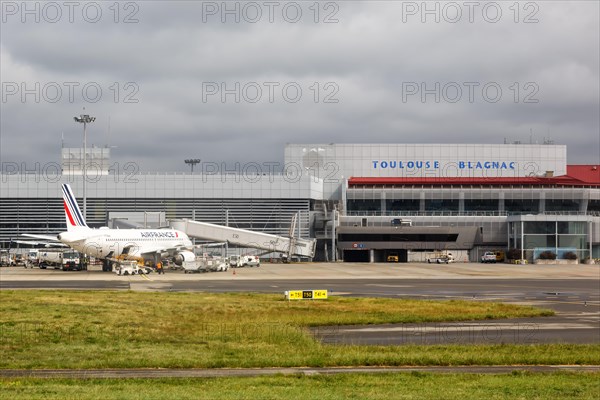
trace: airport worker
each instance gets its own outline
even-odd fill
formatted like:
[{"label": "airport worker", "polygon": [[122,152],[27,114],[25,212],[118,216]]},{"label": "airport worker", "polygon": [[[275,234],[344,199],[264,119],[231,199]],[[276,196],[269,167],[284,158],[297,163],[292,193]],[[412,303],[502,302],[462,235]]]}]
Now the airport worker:
[{"label": "airport worker", "polygon": [[156,266],[157,270],[158,275],[159,274],[163,273],[163,269],[162,262],[159,261]]}]

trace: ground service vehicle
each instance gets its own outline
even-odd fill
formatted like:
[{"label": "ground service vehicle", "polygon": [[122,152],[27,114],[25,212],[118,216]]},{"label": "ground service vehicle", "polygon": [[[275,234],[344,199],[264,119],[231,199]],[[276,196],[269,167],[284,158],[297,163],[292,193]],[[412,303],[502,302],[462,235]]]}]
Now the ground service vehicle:
[{"label": "ground service vehicle", "polygon": [[39,268],[41,269],[45,269],[49,267],[66,271],[73,270],[83,270],[87,269],[87,264],[83,256],[77,251],[69,249],[70,250],[47,250],[38,252]]},{"label": "ground service vehicle", "polygon": [[260,260],[258,256],[252,255],[243,255],[238,257],[235,266],[231,264],[233,262],[231,258],[230,259],[230,265],[231,265],[235,267],[247,267],[245,266],[254,267],[260,267]]},{"label": "ground service vehicle", "polygon": [[399,262],[399,256],[396,254],[391,254],[387,256],[387,262]]},{"label": "ground service vehicle", "polygon": [[499,251],[494,251],[494,252],[496,256],[496,261],[499,262],[504,262],[505,260],[505,252],[501,250]]},{"label": "ground service vehicle", "polygon": [[238,266],[238,262],[240,258],[241,257],[237,255],[233,255],[229,257],[229,263],[230,267],[235,268]]},{"label": "ground service vehicle", "polygon": [[123,276],[132,275],[138,275],[149,274],[154,270],[150,267],[141,265],[136,261],[124,260],[114,264],[116,265],[114,272],[118,275],[125,275]]},{"label": "ground service vehicle", "polygon": [[0,250],[0,266],[9,266],[10,264],[10,258],[9,254],[7,250]]},{"label": "ground service vehicle", "polygon": [[46,250],[38,253],[38,264],[40,269],[45,269],[49,267],[56,269],[61,269],[62,265],[63,250]]},{"label": "ground service vehicle", "polygon": [[87,270],[87,262],[82,254],[77,251],[73,250],[68,250],[63,253],[63,260],[61,269],[65,271],[72,270]]},{"label": "ground service vehicle", "polygon": [[205,253],[201,256],[196,257],[195,262],[184,265],[184,273],[205,272],[213,271],[214,272],[218,272],[227,271],[230,266],[230,259],[220,256],[215,256]]},{"label": "ground service vehicle", "polygon": [[27,260],[29,265],[33,268],[33,266],[35,266],[39,264],[39,250],[35,249],[34,250],[30,250],[27,256]]},{"label": "ground service vehicle", "polygon": [[11,267],[12,266],[16,266],[21,265],[26,266],[26,259],[23,254],[17,253],[16,252],[10,262]]},{"label": "ground service vehicle", "polygon": [[455,261],[453,256],[452,253],[437,253],[427,258],[427,262],[430,263],[435,263],[440,264],[444,263],[447,264],[451,263]]},{"label": "ground service vehicle", "polygon": [[481,260],[481,262],[484,263],[496,263],[497,261],[497,256],[495,252],[486,252],[482,255]]}]

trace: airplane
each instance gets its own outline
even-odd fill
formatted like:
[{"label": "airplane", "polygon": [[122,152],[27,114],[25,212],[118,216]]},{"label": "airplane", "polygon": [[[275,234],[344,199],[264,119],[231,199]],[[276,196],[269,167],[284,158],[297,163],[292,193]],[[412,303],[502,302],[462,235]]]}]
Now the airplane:
[{"label": "airplane", "polygon": [[133,260],[144,263],[148,261],[154,264],[166,258],[172,259],[175,264],[180,265],[184,262],[194,260],[193,245],[187,234],[181,231],[170,229],[111,229],[107,227],[93,229],[88,226],[81,212],[71,188],[67,183],[62,185],[67,231],[59,234],[56,238],[61,242],[84,254],[103,260],[103,271],[112,271],[111,263],[120,260]]}]

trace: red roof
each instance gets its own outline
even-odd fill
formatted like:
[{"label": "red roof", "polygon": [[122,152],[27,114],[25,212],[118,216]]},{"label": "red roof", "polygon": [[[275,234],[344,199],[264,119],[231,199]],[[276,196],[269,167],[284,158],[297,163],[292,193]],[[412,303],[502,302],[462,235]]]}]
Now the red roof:
[{"label": "red roof", "polygon": [[567,175],[552,177],[479,177],[475,178],[465,177],[349,177],[348,182],[349,186],[365,185],[372,186],[386,186],[397,185],[401,186],[422,185],[440,186],[455,185],[511,186],[516,185],[539,186],[589,186],[600,187],[600,166],[586,165],[569,165],[567,168]]},{"label": "red roof", "polygon": [[600,184],[600,165],[567,165],[567,175],[574,178],[584,182],[595,184]]}]

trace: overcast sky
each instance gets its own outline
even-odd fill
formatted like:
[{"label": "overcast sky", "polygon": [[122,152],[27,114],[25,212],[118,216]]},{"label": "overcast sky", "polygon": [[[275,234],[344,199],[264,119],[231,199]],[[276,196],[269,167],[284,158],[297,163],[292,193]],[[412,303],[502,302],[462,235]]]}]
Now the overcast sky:
[{"label": "overcast sky", "polygon": [[88,144],[114,146],[111,159],[121,165],[134,161],[142,171],[188,171],[183,159],[194,158],[212,162],[282,162],[285,143],[501,143],[505,141],[540,142],[549,139],[568,146],[568,160],[570,164],[600,163],[599,1],[588,1],[483,2],[428,2],[425,10],[422,2],[366,1],[231,2],[155,1],[109,2],[27,2],[3,2],[0,53],[2,90],[0,154],[2,163],[24,163],[29,170],[37,163],[59,162],[62,134],[67,147],[82,146],[82,126],[72,120],[84,109],[97,119],[88,129]]}]

